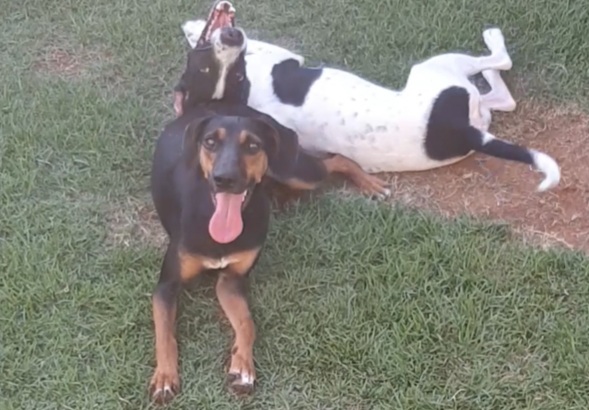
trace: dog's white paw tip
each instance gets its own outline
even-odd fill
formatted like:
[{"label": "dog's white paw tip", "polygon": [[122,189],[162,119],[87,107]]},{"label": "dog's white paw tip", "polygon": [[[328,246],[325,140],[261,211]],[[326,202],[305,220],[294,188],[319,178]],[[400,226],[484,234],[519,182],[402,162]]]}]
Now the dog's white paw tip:
[{"label": "dog's white paw tip", "polygon": [[490,27],[492,28],[485,29],[483,32],[483,36],[486,38],[491,39],[495,39],[499,38],[499,39],[503,38],[503,35],[501,29],[497,27]]},{"label": "dog's white paw tip", "polygon": [[505,107],[505,111],[510,111],[508,112],[515,111],[517,107],[517,105],[516,101],[512,99],[507,103]]},{"label": "dog's white paw tip", "polygon": [[229,388],[236,394],[249,394],[254,391],[255,380],[255,376],[248,372],[229,372],[228,377]]},{"label": "dog's white paw tip", "polygon": [[369,197],[374,200],[374,199],[379,200],[385,200],[391,197],[391,190],[387,189],[384,190],[378,193],[374,194],[373,194]]},{"label": "dog's white paw tip", "polygon": [[490,28],[483,31],[483,38],[489,49],[504,47],[505,44],[504,37],[501,30],[498,28]]}]

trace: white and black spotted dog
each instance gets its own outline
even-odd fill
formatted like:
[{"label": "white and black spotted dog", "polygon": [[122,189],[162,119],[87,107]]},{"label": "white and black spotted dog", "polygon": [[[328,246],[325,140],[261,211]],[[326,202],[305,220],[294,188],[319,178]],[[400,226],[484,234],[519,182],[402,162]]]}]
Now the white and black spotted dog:
[{"label": "white and black spotted dog", "polygon": [[[483,31],[483,38],[491,55],[475,57],[464,54],[452,53],[437,55],[412,67],[405,88],[397,91],[382,87],[344,70],[329,68],[303,68],[304,58],[283,48],[265,42],[248,39],[245,64],[249,85],[248,106],[269,115],[298,134],[301,146],[307,150],[339,154],[354,160],[366,171],[371,173],[427,170],[454,163],[475,152],[479,152],[503,159],[517,161],[533,166],[545,175],[537,190],[544,191],[557,185],[560,180],[560,170],[556,161],[545,153],[513,144],[497,138],[488,131],[491,121],[491,111],[513,111],[517,106],[499,71],[512,68],[512,61],[507,51],[501,29],[490,28]],[[182,28],[190,46],[194,47],[205,25],[205,20],[193,20],[183,23]],[[483,95],[468,78],[481,72],[492,90]]]}]

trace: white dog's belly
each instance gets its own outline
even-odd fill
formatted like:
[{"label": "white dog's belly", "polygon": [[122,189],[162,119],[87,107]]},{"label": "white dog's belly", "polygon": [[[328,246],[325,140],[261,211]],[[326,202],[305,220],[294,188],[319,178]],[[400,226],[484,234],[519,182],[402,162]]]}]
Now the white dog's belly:
[{"label": "white dog's belly", "polygon": [[411,153],[406,151],[402,152],[398,151],[392,151],[373,154],[372,152],[358,152],[354,155],[349,155],[350,159],[356,161],[367,173],[390,172],[399,172],[422,171],[442,167],[459,161],[465,157],[458,157],[446,160],[435,160],[428,157],[422,148]]},{"label": "white dog's belly", "polygon": [[460,157],[442,161],[432,159],[427,155],[424,144],[433,97],[425,93],[408,93],[393,91],[378,86],[345,72],[329,70],[311,88],[303,106],[297,107],[277,104],[267,113],[285,125],[292,128],[298,133],[301,146],[309,150],[341,154],[355,161],[367,172],[396,172],[425,170],[440,167],[460,160]]},{"label": "white dog's belly", "polygon": [[336,153],[347,157],[358,163],[368,173],[381,172],[397,172],[420,171],[441,167],[457,162],[465,157],[458,157],[441,161],[430,158],[426,153],[424,146],[424,134],[416,134],[414,130],[407,130],[404,134],[401,127],[398,132],[394,130],[376,131],[357,134],[350,134],[348,130],[337,127],[325,127],[318,133],[299,132],[300,143],[302,147],[309,150]]}]

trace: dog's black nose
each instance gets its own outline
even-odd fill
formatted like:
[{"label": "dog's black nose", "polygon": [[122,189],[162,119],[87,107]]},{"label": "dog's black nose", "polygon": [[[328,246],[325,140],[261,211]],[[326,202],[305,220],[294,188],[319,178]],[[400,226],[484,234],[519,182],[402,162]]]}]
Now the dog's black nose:
[{"label": "dog's black nose", "polygon": [[231,27],[223,27],[221,31],[220,39],[223,44],[230,46],[242,46],[244,39],[243,33],[239,30],[235,28]]},{"label": "dog's black nose", "polygon": [[224,172],[222,173],[213,173],[213,180],[217,189],[221,191],[230,191],[236,187],[238,183],[239,179],[238,173],[228,172]]}]

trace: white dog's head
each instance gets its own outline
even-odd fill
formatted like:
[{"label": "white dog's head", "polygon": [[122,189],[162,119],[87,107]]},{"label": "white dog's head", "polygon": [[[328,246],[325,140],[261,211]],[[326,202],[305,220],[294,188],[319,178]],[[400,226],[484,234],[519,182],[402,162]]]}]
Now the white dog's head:
[{"label": "white dog's head", "polygon": [[247,38],[243,30],[234,27],[234,16],[235,10],[229,1],[221,0],[213,7],[208,19],[201,24],[198,35],[192,30],[190,39],[191,49],[188,53],[186,68],[175,88],[174,108],[178,116],[182,114],[186,107],[213,100],[226,99],[235,102],[243,102],[246,73],[245,68],[245,52],[247,45]]}]

